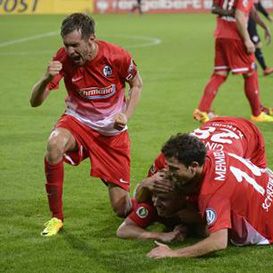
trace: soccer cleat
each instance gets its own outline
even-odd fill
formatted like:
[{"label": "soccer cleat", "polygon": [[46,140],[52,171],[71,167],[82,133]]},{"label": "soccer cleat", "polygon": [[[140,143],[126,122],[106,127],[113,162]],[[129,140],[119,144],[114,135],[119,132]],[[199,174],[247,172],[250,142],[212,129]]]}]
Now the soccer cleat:
[{"label": "soccer cleat", "polygon": [[268,116],[265,112],[261,112],[260,115],[256,116],[251,115],[253,116],[251,116],[251,120],[255,122],[273,122],[273,117],[269,115]]},{"label": "soccer cleat", "polygon": [[273,67],[268,67],[264,69],[263,74],[265,76],[267,76],[273,73]]},{"label": "soccer cleat", "polygon": [[207,112],[203,112],[198,109],[195,109],[193,113],[193,118],[201,123],[205,123],[205,122],[209,121],[210,118],[209,117]]},{"label": "soccer cleat", "polygon": [[273,108],[263,106],[262,104],[261,107],[262,108],[260,108],[262,112],[263,112],[268,115],[273,116]]},{"label": "soccer cleat", "polygon": [[41,236],[43,236],[47,237],[55,235],[62,229],[63,225],[63,221],[55,217],[54,217],[48,221],[44,224],[45,228],[41,233]]}]

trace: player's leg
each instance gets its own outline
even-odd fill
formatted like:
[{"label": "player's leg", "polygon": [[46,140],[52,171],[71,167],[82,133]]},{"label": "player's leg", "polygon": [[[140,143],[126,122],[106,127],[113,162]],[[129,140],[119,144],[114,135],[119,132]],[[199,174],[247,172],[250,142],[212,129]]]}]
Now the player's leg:
[{"label": "player's leg", "polygon": [[109,183],[108,185],[109,197],[112,208],[118,217],[125,217],[128,215],[132,208],[132,204],[131,199],[128,192],[117,185],[115,184]]},{"label": "player's leg", "polygon": [[214,71],[204,89],[203,94],[199,102],[198,109],[195,109],[193,113],[193,117],[203,123],[209,120],[210,118],[209,114],[211,110],[211,106],[220,86],[224,83],[228,76],[229,71],[229,67],[227,65],[225,54],[225,49],[223,46],[224,41],[221,39],[215,39],[215,52],[214,67]]},{"label": "player's leg", "polygon": [[206,85],[204,89],[203,95],[199,103],[198,108],[200,111],[207,112],[211,109],[211,106],[214,99],[220,86],[224,83],[227,77],[228,73],[225,71],[220,71],[216,72],[216,71],[211,75],[210,79]]},{"label": "player's leg", "polygon": [[63,184],[64,173],[63,158],[65,152],[75,150],[77,146],[76,142],[73,136],[70,131],[64,128],[55,128],[50,135],[48,140],[47,149],[45,157],[45,165],[46,187],[47,194],[49,207],[52,214],[52,219],[46,223],[46,227],[40,235],[49,236],[54,235],[61,229],[63,225],[62,220],[63,222],[62,198]]},{"label": "player's leg", "polygon": [[244,88],[245,94],[249,102],[251,109],[252,115],[251,117],[252,121],[259,122],[273,122],[273,117],[272,117],[261,110],[261,105],[258,80],[257,73],[255,70],[254,70],[251,71],[245,74],[243,74],[244,80]]}]

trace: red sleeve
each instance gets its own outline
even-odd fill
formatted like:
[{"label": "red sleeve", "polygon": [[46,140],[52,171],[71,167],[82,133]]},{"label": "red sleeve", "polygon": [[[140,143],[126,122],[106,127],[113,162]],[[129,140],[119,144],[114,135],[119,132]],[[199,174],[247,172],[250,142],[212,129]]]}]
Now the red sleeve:
[{"label": "red sleeve", "polygon": [[135,206],[134,210],[128,215],[129,219],[131,219],[134,223],[143,228],[147,227],[148,226],[152,223],[158,218],[157,213],[155,208],[152,204],[148,203],[138,203],[137,206]]},{"label": "red sleeve", "polygon": [[217,196],[212,195],[208,196],[200,196],[199,199],[199,208],[203,217],[205,217],[207,222],[209,232],[215,232],[222,229],[231,228],[231,217],[230,204],[228,199],[223,196]]},{"label": "red sleeve", "polygon": [[155,160],[153,164],[150,168],[148,172],[148,177],[152,176],[153,175],[159,171],[165,168],[166,168],[167,165],[165,157],[162,153],[160,153]]},{"label": "red sleeve", "polygon": [[[48,83],[47,88],[48,90],[52,90],[55,89],[55,90],[59,88],[59,83],[63,77],[63,70],[61,70],[59,74],[53,77],[53,79]],[[66,52],[65,52],[64,48],[60,48],[53,58],[53,61],[61,61],[59,62],[63,63],[67,56]]]},{"label": "red sleeve", "polygon": [[119,58],[117,58],[117,64],[119,68],[119,73],[122,80],[127,81],[132,80],[130,79],[134,78],[137,73],[137,67],[134,61],[129,53],[123,49],[121,49],[121,52]]}]

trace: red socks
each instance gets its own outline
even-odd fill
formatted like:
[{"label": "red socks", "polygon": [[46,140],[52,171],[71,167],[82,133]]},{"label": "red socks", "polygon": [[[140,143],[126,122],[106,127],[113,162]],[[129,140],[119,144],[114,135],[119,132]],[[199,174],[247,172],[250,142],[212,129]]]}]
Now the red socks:
[{"label": "red socks", "polygon": [[49,206],[50,209],[52,213],[52,217],[55,217],[59,219],[63,220],[62,201],[63,182],[64,178],[64,171],[63,160],[56,164],[52,165],[45,159],[44,161],[46,180],[46,188]]},{"label": "red socks", "polygon": [[214,99],[221,84],[226,80],[227,76],[218,75],[216,74],[212,74],[212,75],[204,90],[203,96],[202,97],[199,103],[198,109],[201,111],[205,112],[209,112],[211,107],[211,105]]},{"label": "red socks", "polygon": [[261,113],[260,104],[261,106],[259,95],[259,89],[257,76],[257,72],[255,70],[254,73],[248,77],[245,77],[244,80],[244,84],[245,94],[249,102],[251,108],[252,114],[252,115],[257,116]]}]

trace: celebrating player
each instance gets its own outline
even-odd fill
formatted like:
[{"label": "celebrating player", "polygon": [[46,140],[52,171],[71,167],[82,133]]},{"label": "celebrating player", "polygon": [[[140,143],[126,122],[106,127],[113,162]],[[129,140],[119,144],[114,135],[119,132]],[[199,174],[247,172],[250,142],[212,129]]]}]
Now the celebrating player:
[{"label": "celebrating player", "polygon": [[264,245],[273,243],[273,216],[272,201],[273,173],[268,169],[259,168],[248,160],[241,157],[233,153],[227,153],[224,151],[211,151],[207,153],[205,145],[196,137],[188,134],[179,134],[170,138],[162,148],[162,152],[166,158],[169,172],[180,191],[187,195],[198,194],[198,203],[201,216],[207,221],[209,236],[203,240],[191,246],[177,249],[171,249],[167,245],[160,243],[146,255],[149,257],[157,259],[168,257],[196,257],[227,248],[228,240],[239,246],[246,245]]},{"label": "celebrating player", "polygon": [[[176,240],[182,241],[190,232],[193,235],[205,236],[205,231],[206,225],[202,221],[199,215],[195,202],[186,199],[186,196],[178,192],[173,191],[167,192],[159,192],[153,191],[152,196],[152,201],[148,201],[141,203],[136,203],[132,211],[131,212],[119,227],[117,231],[117,237],[125,239],[129,238],[134,239],[143,239],[141,240],[149,239],[158,240],[162,242],[170,242]],[[158,231],[148,230],[147,227],[157,222],[163,224],[164,224],[167,230],[162,232]],[[158,181],[158,173],[157,173],[147,179]],[[168,184],[168,181],[164,182]]]},{"label": "celebrating player", "polygon": [[[59,119],[49,137],[45,159],[46,188],[49,206],[52,215],[41,235],[50,236],[57,234],[63,226],[62,194],[64,175],[63,161],[73,165],[77,165],[88,156],[91,162],[91,175],[102,179],[108,187],[111,205],[118,216],[125,216],[131,211],[131,201],[128,194],[130,181],[130,150],[129,137],[127,131],[127,122],[132,115],[139,100],[142,87],[142,81],[131,55],[118,46],[96,39],[95,32],[95,21],[90,17],[81,13],[75,13],[62,20],[61,31],[64,47],[60,48],[53,59],[48,65],[46,73],[42,77],[33,87],[30,102],[33,107],[41,105],[53,89],[57,89],[60,81],[63,77],[67,92],[65,113]],[[126,82],[130,88],[126,99]]]},{"label": "celebrating player", "polygon": [[[222,150],[234,153],[250,160],[256,165],[262,168],[267,167],[266,159],[264,139],[259,129],[251,122],[243,118],[231,117],[216,117],[202,125],[200,128],[194,130],[191,134],[199,138],[205,145],[208,150]],[[161,191],[165,192],[172,191],[173,187],[162,178],[159,174],[157,179],[150,178],[144,179],[142,183],[140,183],[136,191],[136,197],[139,202],[143,202],[151,199],[153,191]],[[161,153],[156,159],[149,171],[149,176],[150,176],[167,167],[167,163],[164,155]]]},{"label": "celebrating player", "polygon": [[[255,58],[254,54],[255,50],[255,46],[251,40],[247,28],[247,23],[249,14],[253,9],[253,0],[248,1],[240,0],[236,1],[230,0],[226,1],[220,0],[216,0],[213,5],[212,12],[218,15],[217,18],[217,26],[215,32],[215,53],[214,70],[212,75],[204,90],[203,95],[199,103],[198,108],[194,110],[193,117],[201,122],[209,121],[209,114],[211,110],[211,106],[214,99],[220,86],[224,83],[228,76],[229,72],[236,74],[242,74],[244,79],[244,91],[250,105],[252,114],[251,119],[256,122],[273,122],[273,117],[268,114],[261,105],[259,91],[259,87],[257,73],[255,69]],[[263,24],[266,36],[269,40],[271,36],[268,28]]]}]

